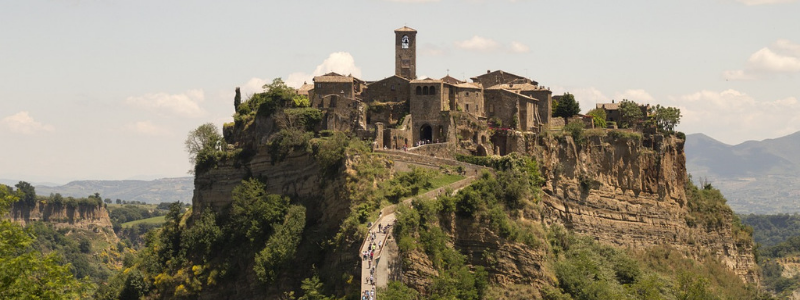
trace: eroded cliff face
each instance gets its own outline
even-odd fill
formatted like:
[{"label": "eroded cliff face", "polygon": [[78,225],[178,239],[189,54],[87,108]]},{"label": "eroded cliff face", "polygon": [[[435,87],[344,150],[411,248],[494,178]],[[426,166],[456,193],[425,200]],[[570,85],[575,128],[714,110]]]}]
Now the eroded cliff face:
[{"label": "eroded cliff face", "polygon": [[45,204],[39,201],[32,207],[19,202],[14,204],[6,217],[24,226],[31,222],[42,221],[52,223],[57,227],[63,227],[67,226],[84,229],[92,229],[100,227],[111,229],[112,225],[107,211],[104,206],[84,205],[78,205],[74,207],[63,205]]},{"label": "eroded cliff face", "polygon": [[575,145],[571,137],[541,137],[531,151],[537,159],[546,182],[542,189],[543,219],[546,223],[560,223],[576,232],[593,236],[601,242],[637,249],[660,245],[669,245],[680,250],[688,257],[701,261],[708,254],[718,259],[747,282],[757,282],[752,241],[746,243],[736,242],[731,227],[732,213],[724,215],[723,226],[708,229],[704,225],[688,226],[686,218],[689,213],[685,184],[687,177],[683,147],[684,141],[675,137],[656,136],[644,147],[641,139],[629,137],[593,136],[582,146]]}]

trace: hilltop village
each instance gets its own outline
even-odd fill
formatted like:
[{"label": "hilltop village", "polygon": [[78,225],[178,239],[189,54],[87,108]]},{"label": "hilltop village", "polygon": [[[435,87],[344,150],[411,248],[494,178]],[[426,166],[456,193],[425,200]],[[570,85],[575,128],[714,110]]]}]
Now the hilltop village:
[{"label": "hilltop village", "polygon": [[317,108],[325,112],[324,129],[338,131],[351,131],[364,138],[374,139],[376,148],[399,149],[426,144],[444,144],[470,150],[475,155],[503,155],[520,147],[516,140],[508,139],[508,135],[493,135],[492,132],[511,130],[523,133],[540,133],[555,121],[554,126],[563,126],[564,121],[551,118],[553,96],[551,91],[534,80],[500,70],[492,71],[471,78],[472,82],[461,81],[448,75],[440,79],[416,78],[417,31],[407,26],[394,30],[395,70],[394,75],[377,81],[365,81],[349,75],[330,73],[314,77],[313,82],[304,84],[296,92],[309,98],[311,107]]}]

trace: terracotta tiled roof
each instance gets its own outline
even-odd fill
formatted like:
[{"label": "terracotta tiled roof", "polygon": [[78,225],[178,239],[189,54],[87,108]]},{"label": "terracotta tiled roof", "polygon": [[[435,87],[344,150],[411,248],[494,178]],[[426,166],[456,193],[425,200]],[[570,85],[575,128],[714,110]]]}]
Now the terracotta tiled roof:
[{"label": "terracotta tiled roof", "polygon": [[464,83],[464,81],[461,81],[455,78],[448,75],[440,79],[442,80],[442,81],[449,84],[455,84]]},{"label": "terracotta tiled roof", "polygon": [[308,95],[308,92],[315,86],[312,84],[304,83],[298,90],[298,94],[304,95]]},{"label": "terracotta tiled roof", "polygon": [[437,79],[425,78],[421,79],[417,79],[409,81],[412,83],[442,83],[442,81]]},{"label": "terracotta tiled roof", "polygon": [[316,82],[353,82],[354,78],[354,77],[340,75],[332,72],[327,74],[319,76],[315,76],[313,80]]},{"label": "terracotta tiled roof", "polygon": [[499,84],[492,86],[486,89],[493,89],[491,90],[500,89],[512,90],[529,91],[533,91],[542,89],[533,84],[529,83],[517,83],[513,84]]},{"label": "terracotta tiled roof", "polygon": [[619,108],[619,103],[597,103],[596,106],[596,108],[601,108],[607,110],[618,110]]},{"label": "terracotta tiled roof", "polygon": [[482,88],[481,87],[481,85],[477,83],[468,83],[464,82],[464,83],[455,84],[454,86],[461,88],[478,89]]},{"label": "terracotta tiled roof", "polygon": [[406,26],[401,27],[403,28],[399,28],[394,31],[396,32],[417,32],[416,30]]}]

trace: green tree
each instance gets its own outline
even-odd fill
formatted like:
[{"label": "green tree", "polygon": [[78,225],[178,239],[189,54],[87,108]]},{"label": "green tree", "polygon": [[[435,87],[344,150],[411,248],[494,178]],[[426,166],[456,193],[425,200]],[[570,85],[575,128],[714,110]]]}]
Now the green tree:
[{"label": "green tree", "polygon": [[292,99],[294,107],[302,108],[311,106],[310,105],[310,101],[307,96],[301,95],[295,95]]},{"label": "green tree", "polygon": [[274,229],[275,233],[268,240],[265,247],[256,255],[255,260],[254,270],[261,281],[268,283],[274,281],[284,268],[289,261],[295,257],[295,253],[300,242],[305,224],[305,207],[296,205],[290,208],[282,224],[275,225]]},{"label": "green tree", "polygon": [[[90,283],[78,281],[69,271],[70,264],[60,265],[60,258],[55,252],[45,256],[40,252],[33,249],[31,245],[36,238],[31,231],[25,229],[9,220],[1,220],[0,225],[0,299],[70,299],[87,298],[89,290],[93,287]],[[8,186],[0,185],[0,215],[6,214],[11,204],[19,199]]]},{"label": "green tree", "polygon": [[218,129],[213,123],[207,123],[199,126],[197,129],[190,131],[184,143],[185,144],[185,148],[189,154],[190,161],[194,166],[197,162],[197,158],[203,156],[203,152],[213,152],[215,147],[218,142],[222,142],[223,138]]},{"label": "green tree", "polygon": [[237,86],[235,90],[235,94],[234,101],[235,111],[238,111],[238,109],[241,103],[241,94],[239,86],[238,88]]},{"label": "green tree", "polygon": [[305,294],[298,299],[300,300],[326,300],[330,298],[326,296],[322,293],[323,284],[317,275],[312,276],[314,277],[304,279],[301,284],[301,288]]},{"label": "green tree", "polygon": [[653,115],[652,117],[656,125],[659,130],[664,131],[672,132],[676,125],[680,123],[681,114],[680,109],[673,107],[664,107],[660,105],[656,105],[656,106],[653,110]]},{"label": "green tree", "polygon": [[585,127],[583,121],[579,120],[574,120],[570,122],[563,128],[564,132],[569,133],[575,143],[580,145],[584,142],[583,131]]},{"label": "green tree", "polygon": [[19,183],[15,185],[17,188],[17,192],[19,196],[20,201],[24,203],[29,206],[35,205],[36,197],[35,188],[29,183],[24,181],[20,181]]},{"label": "green tree", "polygon": [[569,93],[565,93],[560,99],[557,106],[554,110],[554,117],[559,117],[568,118],[580,113],[580,109],[579,102],[576,101],[573,95]]},{"label": "green tree", "polygon": [[619,108],[621,120],[621,124],[620,124],[622,128],[631,128],[637,124],[644,116],[640,107],[637,103],[626,99],[624,99],[619,103]]},{"label": "green tree", "polygon": [[605,110],[601,108],[597,108],[590,110],[587,114],[587,115],[592,116],[593,120],[594,126],[598,128],[606,128],[607,126],[606,120],[607,116]]}]

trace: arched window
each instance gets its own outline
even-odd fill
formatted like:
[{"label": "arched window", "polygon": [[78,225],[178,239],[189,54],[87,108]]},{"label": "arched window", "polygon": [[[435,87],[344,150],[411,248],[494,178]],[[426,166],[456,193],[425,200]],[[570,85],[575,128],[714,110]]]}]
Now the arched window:
[{"label": "arched window", "polygon": [[424,88],[423,86],[422,93],[424,95],[428,95],[429,93],[428,88],[426,85]]},{"label": "arched window", "polygon": [[429,89],[429,93],[430,95],[434,95],[436,94],[435,89],[434,85],[433,87],[432,85]]},{"label": "arched window", "polygon": [[422,93],[422,88],[419,86],[417,86],[416,89],[416,93],[417,95],[421,95]]}]

